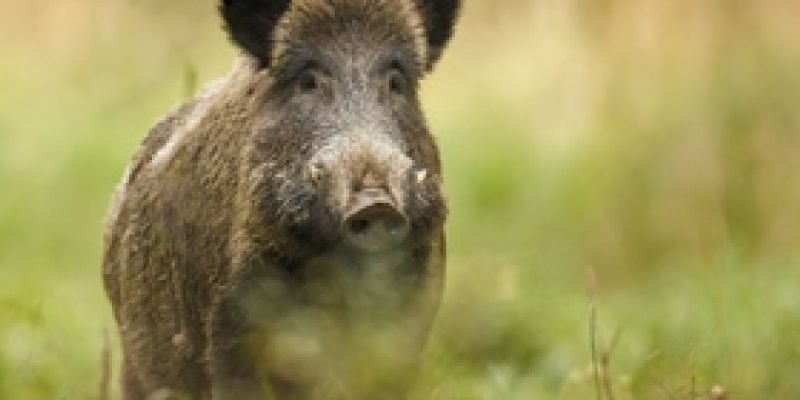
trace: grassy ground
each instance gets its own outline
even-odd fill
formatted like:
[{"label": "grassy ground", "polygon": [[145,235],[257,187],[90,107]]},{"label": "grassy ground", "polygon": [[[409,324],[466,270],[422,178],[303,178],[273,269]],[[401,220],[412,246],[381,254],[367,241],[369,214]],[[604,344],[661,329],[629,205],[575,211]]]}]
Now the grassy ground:
[{"label": "grassy ground", "polygon": [[[421,399],[588,399],[594,396],[590,340],[589,294],[594,293],[598,313],[597,338],[600,354],[610,353],[608,379],[617,398],[668,399],[708,398],[712,386],[722,385],[732,399],[787,399],[800,397],[800,174],[800,6],[791,1],[767,0],[758,2],[622,0],[602,2],[510,0],[501,2],[468,1],[460,29],[447,57],[424,86],[424,102],[443,153],[450,204],[448,289],[418,393]],[[101,335],[114,328],[99,278],[101,224],[109,194],[133,149],[151,123],[203,81],[224,73],[233,56],[209,4],[190,6],[188,2],[63,0],[55,2],[34,1],[0,4],[0,324],[0,399],[80,399],[97,397]],[[588,290],[587,270],[594,270],[596,290]]]}]

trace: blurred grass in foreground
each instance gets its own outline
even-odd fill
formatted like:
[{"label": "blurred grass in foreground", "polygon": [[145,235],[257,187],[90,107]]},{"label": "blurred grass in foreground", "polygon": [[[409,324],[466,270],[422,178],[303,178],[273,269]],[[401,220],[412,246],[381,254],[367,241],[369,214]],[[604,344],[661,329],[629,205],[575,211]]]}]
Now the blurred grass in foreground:
[{"label": "blurred grass in foreground", "polygon": [[[689,398],[692,383],[705,394],[716,383],[728,388],[732,398],[800,398],[800,136],[800,3],[786,0],[749,1],[621,0],[600,2],[521,0],[497,2],[467,1],[460,29],[442,64],[424,85],[424,103],[443,152],[450,203],[448,288],[418,396],[439,399],[591,398],[593,392],[585,270],[595,268],[599,282],[599,334],[602,345],[621,332],[611,357],[611,374],[617,398]],[[102,331],[114,327],[100,283],[99,265],[101,221],[112,188],[133,149],[152,123],[200,83],[225,72],[234,54],[220,30],[211,1],[198,6],[188,2],[63,0],[56,3],[39,1],[0,4],[0,333],[0,399],[83,399],[96,396]]]}]

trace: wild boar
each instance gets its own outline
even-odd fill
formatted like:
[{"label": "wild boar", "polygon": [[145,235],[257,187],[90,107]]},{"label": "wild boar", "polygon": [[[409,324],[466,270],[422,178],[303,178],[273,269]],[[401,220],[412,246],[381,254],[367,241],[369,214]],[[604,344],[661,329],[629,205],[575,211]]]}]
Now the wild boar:
[{"label": "wild boar", "polygon": [[103,279],[119,330],[123,352],[121,379],[123,399],[174,398],[211,399],[372,399],[404,397],[426,343],[443,292],[446,212],[438,147],[427,128],[418,99],[418,82],[435,64],[452,33],[460,5],[459,0],[223,0],[219,8],[230,38],[243,51],[228,76],[205,87],[197,96],[176,108],[153,127],[137,150],[112,199],[104,237]]}]

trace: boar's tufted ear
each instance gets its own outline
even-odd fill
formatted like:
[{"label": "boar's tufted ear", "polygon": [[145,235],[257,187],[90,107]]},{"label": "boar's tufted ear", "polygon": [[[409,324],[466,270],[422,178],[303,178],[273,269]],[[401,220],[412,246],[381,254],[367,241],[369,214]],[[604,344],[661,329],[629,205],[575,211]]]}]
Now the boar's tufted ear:
[{"label": "boar's tufted ear", "polygon": [[290,4],[292,0],[221,0],[219,7],[225,27],[234,43],[251,55],[258,59],[263,67],[268,66],[272,44],[272,33],[278,21]]},{"label": "boar's tufted ear", "polygon": [[428,68],[432,68],[441,55],[441,54],[453,33],[454,28],[459,12],[461,5],[461,0],[415,0],[421,12],[429,46],[429,53]]}]

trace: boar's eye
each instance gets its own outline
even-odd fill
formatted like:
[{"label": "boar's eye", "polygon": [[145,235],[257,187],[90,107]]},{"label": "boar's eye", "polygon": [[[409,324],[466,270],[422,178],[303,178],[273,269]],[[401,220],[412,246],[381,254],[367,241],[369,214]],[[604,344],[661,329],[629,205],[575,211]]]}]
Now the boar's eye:
[{"label": "boar's eye", "polygon": [[312,68],[307,68],[300,73],[297,78],[296,82],[298,90],[302,93],[311,93],[316,91],[319,87],[319,83],[317,74]]},{"label": "boar's eye", "polygon": [[405,94],[408,90],[410,84],[407,77],[400,69],[396,68],[391,68],[388,72],[386,77],[387,81],[388,88],[394,93],[399,94]]},{"label": "boar's eye", "polygon": [[383,62],[379,68],[384,80],[386,90],[391,93],[404,96],[408,95],[416,89],[416,81],[419,76],[419,74],[413,63],[408,61],[413,58],[401,55],[388,58]]}]

